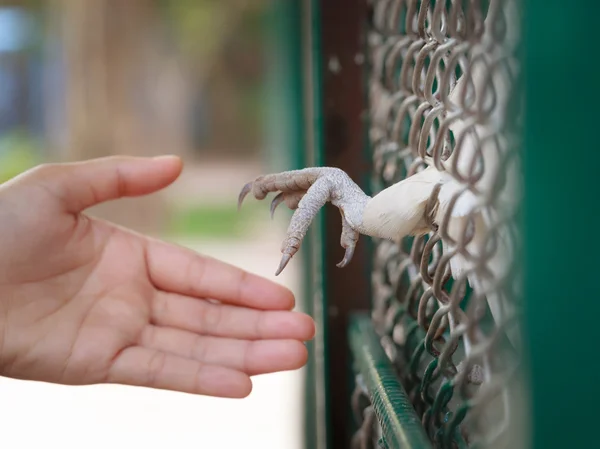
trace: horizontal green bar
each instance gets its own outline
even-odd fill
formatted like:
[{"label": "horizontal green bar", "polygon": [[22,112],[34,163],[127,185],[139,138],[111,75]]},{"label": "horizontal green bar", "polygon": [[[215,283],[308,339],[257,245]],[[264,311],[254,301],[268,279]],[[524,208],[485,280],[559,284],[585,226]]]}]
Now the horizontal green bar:
[{"label": "horizontal green bar", "polygon": [[390,449],[428,449],[432,447],[421,423],[413,408],[411,403],[380,343],[379,338],[368,316],[364,315],[354,315],[351,320],[349,331],[350,346],[357,369],[364,379],[376,415],[383,432],[383,436]]}]

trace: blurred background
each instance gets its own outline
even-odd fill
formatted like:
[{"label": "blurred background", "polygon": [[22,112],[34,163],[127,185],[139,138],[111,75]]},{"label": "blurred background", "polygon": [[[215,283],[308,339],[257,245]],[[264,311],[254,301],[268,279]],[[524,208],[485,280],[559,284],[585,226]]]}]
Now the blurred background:
[{"label": "blurred background", "polygon": [[[290,79],[278,33],[283,25],[278,12],[281,3],[265,0],[73,0],[17,1],[0,1],[0,182],[42,162],[80,160],[115,154],[141,155],[178,154],[185,160],[185,169],[177,183],[160,193],[143,198],[114,201],[90,212],[142,232],[181,244],[273,279],[280,257],[279,248],[291,213],[280,209],[274,221],[269,220],[268,203],[248,200],[239,214],[236,209],[237,194],[244,183],[262,173],[288,169],[295,163],[285,99],[294,93],[285,82]],[[65,387],[0,378],[0,397],[6,406],[0,408],[3,446],[13,449],[34,447],[145,448],[232,447],[292,449],[303,447],[303,370],[255,377],[253,394],[245,400],[226,400],[116,386]],[[301,300],[301,254],[277,280],[291,288]]]}]

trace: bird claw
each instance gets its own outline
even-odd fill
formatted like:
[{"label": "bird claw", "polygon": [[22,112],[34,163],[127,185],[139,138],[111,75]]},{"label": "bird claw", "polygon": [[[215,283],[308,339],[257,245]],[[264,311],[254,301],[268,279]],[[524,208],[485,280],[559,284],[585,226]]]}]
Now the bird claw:
[{"label": "bird claw", "polygon": [[[338,169],[332,168],[310,168],[301,170],[261,176],[243,186],[238,198],[238,211],[246,196],[251,192],[256,199],[262,200],[271,192],[278,192],[271,202],[270,207],[270,214],[272,219],[276,209],[283,201],[291,209],[295,211],[290,222],[281,251],[283,255],[275,276],[279,275],[299,249],[301,243],[305,236],[309,226],[319,210],[333,197],[340,197],[352,182],[345,173]],[[342,213],[343,226],[342,239],[342,245],[346,250],[343,260],[336,265],[344,268],[352,259],[356,242],[359,234],[349,226]]]},{"label": "bird claw", "polygon": [[346,248],[344,258],[337,264],[335,265],[339,268],[342,268],[346,266],[351,260],[353,256],[355,247],[351,246]]},{"label": "bird claw", "polygon": [[238,213],[240,210],[243,202],[245,198],[252,189],[253,183],[254,182],[250,182],[246,184],[245,184],[240,192],[239,196],[238,197]]},{"label": "bird claw", "polygon": [[350,226],[343,213],[340,210],[342,221],[342,231],[340,239],[340,243],[343,248],[345,248],[345,252],[344,257],[336,266],[342,268],[349,264],[354,254],[355,248],[359,237],[359,233]]},{"label": "bird claw", "polygon": [[271,219],[273,219],[276,208],[285,200],[285,193],[281,192],[275,196],[271,203],[270,207],[270,211]]},{"label": "bird claw", "polygon": [[285,255],[284,253],[281,259],[280,264],[275,274],[275,276],[277,276],[282,272],[289,262],[290,261],[292,257],[291,255],[286,253]]}]

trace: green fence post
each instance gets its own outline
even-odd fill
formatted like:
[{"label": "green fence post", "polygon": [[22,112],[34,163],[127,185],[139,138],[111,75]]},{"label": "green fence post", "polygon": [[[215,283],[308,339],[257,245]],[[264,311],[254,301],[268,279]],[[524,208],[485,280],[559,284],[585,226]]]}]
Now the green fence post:
[{"label": "green fence post", "polygon": [[[305,238],[305,264],[307,288],[307,299],[311,304],[312,315],[316,322],[316,337],[309,345],[310,355],[311,378],[307,379],[307,402],[312,407],[305,410],[307,432],[311,432],[312,444],[307,445],[307,449],[327,449],[329,429],[328,422],[328,386],[326,376],[326,355],[325,344],[327,337],[327,328],[325,320],[324,291],[326,279],[323,273],[324,253],[324,226],[323,213],[319,212]],[[305,132],[306,142],[304,166],[322,166],[324,153],[323,136],[322,105],[323,101],[321,75],[321,45],[318,0],[302,1],[302,34],[303,62],[302,70],[304,85],[306,111],[305,120]]]},{"label": "green fence post", "polygon": [[301,168],[305,162],[305,148],[306,144],[304,124],[304,97],[302,67],[302,26],[300,14],[301,8],[299,3],[291,0],[285,0],[271,3],[269,9],[269,30],[267,42],[268,50],[268,102],[266,126],[267,142],[266,161],[272,171],[278,171]]},{"label": "green fence post", "polygon": [[525,55],[524,59],[526,104],[524,153],[525,194],[523,207],[524,225],[524,304],[527,351],[525,358],[528,366],[531,397],[532,449],[600,448],[600,439],[597,432],[600,402],[600,386],[596,356],[600,310],[600,242],[595,232],[600,219],[600,204],[598,172],[600,165],[600,145],[595,134],[599,128],[600,76],[598,37],[600,2],[595,0],[566,2],[559,0],[529,0],[525,2],[524,27]]},{"label": "green fence post", "polygon": [[[313,123],[307,123],[306,114],[311,115],[312,97],[318,95],[310,87],[307,56],[310,36],[305,18],[308,2],[298,2],[291,0],[271,2],[270,9],[270,59],[269,82],[270,86],[268,128],[269,143],[268,148],[268,162],[273,172],[301,168],[311,164],[316,145],[314,141]],[[319,410],[319,388],[322,388],[322,375],[319,370],[319,348],[324,335],[320,331],[313,341],[307,343],[309,358],[305,370],[304,393],[304,446],[308,449],[315,449],[323,447],[319,442],[325,425],[320,422],[320,415],[325,412]],[[315,268],[321,265],[314,262],[315,257],[319,257],[319,224],[317,219],[305,238],[300,256],[304,262],[303,271],[303,287],[302,310],[316,318],[318,324],[322,324],[318,309],[315,308],[315,296],[321,291],[315,275]]]},{"label": "green fence post", "polygon": [[[306,33],[310,36],[309,55],[310,70],[308,76],[312,96],[308,124],[312,126],[313,154],[308,165],[334,166],[342,169],[363,186],[370,169],[370,159],[365,153],[366,128],[363,119],[366,108],[364,69],[359,57],[364,49],[364,27],[367,21],[367,2],[349,2],[342,0],[311,0],[304,3],[308,9]],[[370,303],[370,261],[366,239],[360,239],[351,263],[341,271],[336,265],[343,256],[343,250],[340,246],[341,224],[339,211],[331,207],[325,207],[313,225],[314,242],[312,255],[315,317],[319,320],[321,333],[316,352],[319,380],[324,390],[319,392],[318,412],[325,411],[325,429],[321,429],[319,448],[348,448],[352,423],[350,400],[353,380],[350,367],[350,350],[347,337],[350,313],[359,310],[368,310]]]}]

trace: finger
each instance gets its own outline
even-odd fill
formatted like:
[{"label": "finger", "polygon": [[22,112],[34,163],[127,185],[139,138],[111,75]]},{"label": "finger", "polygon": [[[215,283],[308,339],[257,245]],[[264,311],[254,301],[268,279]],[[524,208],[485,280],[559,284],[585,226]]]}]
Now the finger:
[{"label": "finger", "polygon": [[151,321],[157,325],[187,330],[198,334],[251,340],[264,339],[293,339],[304,341],[312,339],[315,333],[315,324],[311,317],[303,313],[287,311],[267,311],[213,303],[203,300],[158,291],[151,304]]},{"label": "finger", "polygon": [[128,385],[139,386],[197,394],[222,397],[241,398],[248,396],[252,388],[250,378],[242,372],[223,367],[208,365],[197,361],[156,350],[137,346],[125,349],[115,360],[109,372],[108,382]]},{"label": "finger", "polygon": [[123,197],[138,196],[154,192],[167,186],[177,179],[182,169],[182,160],[175,156],[164,156],[156,158],[147,158],[123,156],[115,156],[65,164],[50,164],[39,166],[26,175],[44,184],[46,188],[60,198],[65,209],[69,212],[76,213],[95,205],[103,202]]},{"label": "finger", "polygon": [[286,288],[264,278],[255,275],[228,264],[209,257],[200,255],[187,249],[155,240],[149,240],[146,249],[146,259],[149,276],[156,287],[161,290],[199,298],[215,299],[226,303],[259,309],[288,310],[294,307],[295,301],[292,292]]},{"label": "finger", "polygon": [[140,344],[147,348],[198,361],[204,364],[219,366],[243,372],[249,375],[255,375],[299,369],[306,363],[308,355],[306,347],[300,342],[295,340],[275,340],[253,341],[203,336],[190,332],[169,328],[163,328],[155,326],[149,326],[142,332]]}]

